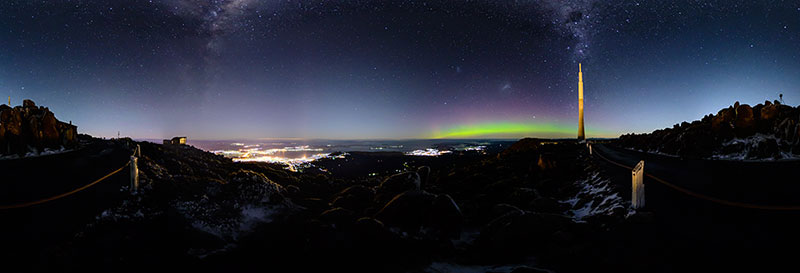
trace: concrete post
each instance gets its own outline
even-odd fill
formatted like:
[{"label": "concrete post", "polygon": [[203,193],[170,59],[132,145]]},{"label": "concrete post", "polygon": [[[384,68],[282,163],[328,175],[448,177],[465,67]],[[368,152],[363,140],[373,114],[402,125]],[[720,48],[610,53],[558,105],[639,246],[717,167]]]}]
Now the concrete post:
[{"label": "concrete post", "polygon": [[589,154],[592,155],[592,147],[590,144],[588,148],[589,148]]},{"label": "concrete post", "polygon": [[139,181],[137,162],[137,157],[133,155],[132,155],[130,159],[130,168],[131,174],[130,191],[134,192],[138,191]]},{"label": "concrete post", "polygon": [[141,157],[141,149],[139,144],[137,144],[136,149],[136,157]]},{"label": "concrete post", "polygon": [[632,207],[635,209],[639,209],[645,207],[645,190],[643,182],[644,174],[644,162],[642,159],[632,170]]}]

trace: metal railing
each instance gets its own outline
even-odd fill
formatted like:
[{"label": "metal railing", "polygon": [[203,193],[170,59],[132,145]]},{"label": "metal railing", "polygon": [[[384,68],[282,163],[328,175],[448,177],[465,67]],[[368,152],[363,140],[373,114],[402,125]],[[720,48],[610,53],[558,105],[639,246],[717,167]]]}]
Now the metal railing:
[{"label": "metal railing", "polygon": [[0,205],[0,210],[20,208],[24,208],[48,202],[60,199],[74,194],[89,188],[99,183],[123,170],[130,165],[131,175],[131,192],[134,192],[138,190],[138,179],[137,156],[141,155],[140,146],[137,144],[136,148],[131,156],[131,159],[121,167],[88,184],[67,192],[53,196],[33,201],[8,205]]},{"label": "metal railing", "polygon": [[[637,176],[643,178],[645,176],[670,188],[690,196],[700,199],[723,205],[742,208],[768,210],[774,210],[791,211],[800,210],[800,206],[791,206],[769,205],[754,204],[742,202],[732,201],[722,199],[699,193],[690,190],[668,182],[665,180],[643,171],[644,167],[641,160],[637,166],[632,167],[616,162],[605,157],[598,152],[593,154],[606,161],[617,166],[631,170],[635,173],[634,169],[642,163],[641,170],[644,176]],[[642,180],[641,195],[641,206],[644,207],[644,183]],[[634,188],[632,201],[637,197],[636,188]],[[633,184],[636,185],[637,175],[633,175]],[[638,209],[637,204],[633,204],[634,209]]]}]

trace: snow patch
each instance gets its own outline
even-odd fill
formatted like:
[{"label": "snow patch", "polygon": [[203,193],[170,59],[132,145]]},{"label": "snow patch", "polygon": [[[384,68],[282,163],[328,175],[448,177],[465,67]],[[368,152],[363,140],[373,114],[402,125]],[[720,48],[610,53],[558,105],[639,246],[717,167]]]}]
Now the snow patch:
[{"label": "snow patch", "polygon": [[[720,149],[713,152],[712,156],[705,159],[720,160],[743,161],[758,162],[788,160],[800,160],[800,155],[791,152],[793,144],[773,135],[757,133],[755,135],[744,138],[734,138],[721,144]],[[759,146],[768,145],[768,143],[773,143],[777,144],[777,150],[777,154],[765,158],[756,156],[758,153]],[[626,148],[624,149],[652,154],[676,158],[680,158],[680,156],[662,152],[658,149],[653,149],[646,151],[639,149]]]},{"label": "snow patch", "polygon": [[[734,152],[729,153],[717,152],[709,159],[724,160],[751,161],[762,161],[789,160],[793,160],[800,159],[800,156],[787,151],[792,145],[773,135],[759,134],[761,133],[745,138],[735,138],[726,142],[722,143],[722,151],[729,150],[737,150]],[[769,142],[772,142],[778,144],[778,154],[772,157],[761,158],[752,155],[758,149],[760,145],[764,145]]]},{"label": "snow patch", "polygon": [[578,193],[574,197],[559,202],[570,205],[571,208],[568,213],[575,219],[579,221],[588,216],[600,214],[611,214],[616,208],[625,208],[625,202],[614,190],[609,179],[601,177],[599,171],[593,171],[586,179],[575,182],[582,186]]},{"label": "snow patch", "polygon": [[284,206],[280,205],[247,205],[241,206],[237,204],[230,206],[225,206],[207,199],[202,199],[198,201],[188,201],[176,202],[172,205],[190,221],[193,228],[197,229],[227,240],[235,241],[243,235],[249,232],[259,224],[272,222],[272,217]]},{"label": "snow patch", "polygon": [[107,209],[103,211],[95,217],[96,220],[100,220],[110,222],[116,222],[134,220],[140,220],[153,215],[154,213],[143,211],[141,206],[136,202],[129,200],[124,200],[121,205],[116,207]]},{"label": "snow patch", "polygon": [[241,222],[239,229],[241,231],[249,231],[253,229],[257,224],[264,223],[268,223],[272,221],[272,217],[278,210],[273,206],[255,206],[249,205],[242,208],[241,215],[242,215]]},{"label": "snow patch", "polygon": [[57,149],[44,148],[41,152],[34,148],[30,148],[28,152],[24,155],[20,157],[20,156],[16,154],[0,156],[0,160],[8,160],[24,158],[29,158],[45,156],[59,154],[69,152],[74,150],[72,149],[67,149],[63,146]]}]

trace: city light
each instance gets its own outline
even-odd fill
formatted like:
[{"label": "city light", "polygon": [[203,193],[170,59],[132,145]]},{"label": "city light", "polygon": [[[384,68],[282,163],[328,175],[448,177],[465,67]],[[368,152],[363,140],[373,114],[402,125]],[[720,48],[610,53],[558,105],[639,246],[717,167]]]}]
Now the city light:
[{"label": "city light", "polygon": [[452,153],[452,151],[444,150],[441,151],[437,149],[431,148],[426,148],[428,149],[420,150],[416,150],[409,152],[405,153],[406,155],[415,156],[437,156],[445,154]]},{"label": "city light", "polygon": [[[345,157],[348,154],[341,154],[334,156],[330,156],[330,153],[320,153],[324,150],[320,148],[312,148],[308,145],[267,149],[262,151],[259,145],[238,145],[239,143],[233,143],[234,146],[243,147],[235,150],[219,150],[211,151],[212,153],[224,156],[230,158],[235,162],[264,162],[282,164],[287,165],[287,170],[296,171],[306,167],[309,162],[315,161],[324,158],[329,158],[333,159]],[[298,156],[290,156],[293,154],[301,154]],[[317,152],[309,154],[304,152]]]}]

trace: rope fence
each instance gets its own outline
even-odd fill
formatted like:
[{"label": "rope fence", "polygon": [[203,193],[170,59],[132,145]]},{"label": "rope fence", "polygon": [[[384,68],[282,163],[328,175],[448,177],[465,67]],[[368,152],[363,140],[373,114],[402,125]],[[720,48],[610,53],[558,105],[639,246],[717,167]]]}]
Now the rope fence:
[{"label": "rope fence", "polygon": [[[668,187],[677,191],[693,197],[728,206],[752,209],[771,210],[793,211],[800,210],[800,206],[788,206],[766,205],[755,204],[733,201],[726,200],[718,198],[695,192],[685,188],[666,181],[649,173],[645,172],[645,176]],[[592,153],[605,161],[606,161],[612,164],[629,170],[633,170],[633,167],[632,167],[616,162],[605,157],[598,152]]]},{"label": "rope fence", "polygon": [[0,210],[24,208],[48,202],[60,199],[82,191],[91,187],[118,173],[126,168],[126,167],[131,166],[131,172],[132,186],[135,178],[136,187],[138,185],[138,170],[136,167],[136,156],[141,154],[138,144],[130,160],[121,167],[90,183],[70,191],[50,197],[38,200],[22,203],[0,206]]}]

